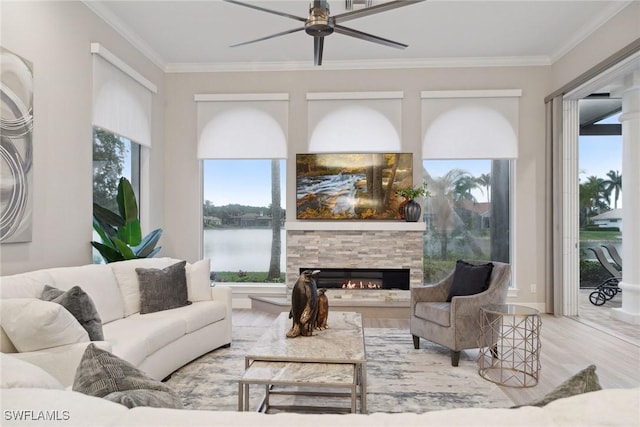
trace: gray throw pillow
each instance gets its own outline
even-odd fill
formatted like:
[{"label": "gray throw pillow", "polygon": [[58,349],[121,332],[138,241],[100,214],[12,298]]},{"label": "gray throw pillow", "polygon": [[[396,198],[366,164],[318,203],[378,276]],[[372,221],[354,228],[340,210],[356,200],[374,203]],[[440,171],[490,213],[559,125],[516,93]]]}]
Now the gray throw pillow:
[{"label": "gray throw pillow", "polygon": [[88,344],[75,374],[72,390],[92,396],[99,397],[122,404],[130,408],[138,406],[146,406],[164,408],[183,409],[183,404],[178,394],[165,384],[149,377],[145,373],[126,361],[105,350],[99,348],[92,344]]},{"label": "gray throw pillow", "polygon": [[42,300],[58,303],[68,310],[78,321],[82,327],[86,330],[91,341],[100,341],[104,340],[102,322],[94,303],[90,296],[78,286],[75,286],[66,291],[61,290],[46,284],[41,295]]},{"label": "gray throw pillow", "polygon": [[553,390],[538,400],[522,405],[515,406],[512,408],[517,408],[523,406],[534,406],[541,407],[555,400],[580,394],[594,391],[601,390],[598,377],[596,373],[596,365],[589,365],[589,366],[568,379]]},{"label": "gray throw pillow", "polygon": [[192,304],[188,299],[188,294],[186,277],[185,260],[162,269],[148,268],[136,268],[140,289],[140,314],[144,314],[176,308]]},{"label": "gray throw pillow", "polygon": [[490,279],[493,267],[493,263],[489,263],[477,265],[458,260],[456,263],[456,268],[454,273],[453,282],[448,295],[447,302],[451,302],[452,298],[456,296],[461,296],[474,295],[485,291],[489,288]]}]

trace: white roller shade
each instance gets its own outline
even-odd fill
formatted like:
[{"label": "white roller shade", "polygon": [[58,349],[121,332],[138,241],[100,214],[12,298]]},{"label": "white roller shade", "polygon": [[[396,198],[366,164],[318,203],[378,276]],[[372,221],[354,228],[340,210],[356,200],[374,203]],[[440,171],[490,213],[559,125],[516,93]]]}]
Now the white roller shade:
[{"label": "white roller shade", "polygon": [[316,93],[307,95],[308,103],[308,151],[313,153],[366,152],[401,152],[402,92],[363,92],[361,93]]},{"label": "white roller shade", "polygon": [[520,90],[498,90],[496,91],[439,91],[422,93],[422,122],[423,136],[422,159],[515,159],[518,155],[518,109]]},{"label": "white roller shade", "polygon": [[195,95],[197,105],[198,147],[198,159],[287,159],[288,99],[288,94],[239,94],[237,95]]},{"label": "white roller shade", "polygon": [[[155,87],[146,81],[142,84],[134,77],[125,71],[133,70],[127,66],[103,48],[95,50],[92,44],[93,60],[93,125],[100,127],[127,138],[139,144],[151,147],[152,103],[152,89],[155,93]],[[117,66],[114,62],[122,65]]]}]

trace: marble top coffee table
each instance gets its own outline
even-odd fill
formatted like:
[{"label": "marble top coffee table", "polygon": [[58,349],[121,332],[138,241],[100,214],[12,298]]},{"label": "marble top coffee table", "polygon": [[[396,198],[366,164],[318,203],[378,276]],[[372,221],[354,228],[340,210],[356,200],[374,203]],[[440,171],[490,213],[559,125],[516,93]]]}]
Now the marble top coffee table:
[{"label": "marble top coffee table", "polygon": [[[293,323],[284,311],[278,316],[260,339],[254,345],[245,356],[245,372],[239,382],[239,396],[238,407],[240,411],[249,410],[250,385],[256,384],[265,386],[265,397],[257,409],[266,412],[270,409],[324,412],[345,411],[366,413],[366,356],[361,314],[351,312],[331,312],[329,318],[329,329],[314,331],[314,335],[310,337],[287,338],[286,333]],[[314,399],[314,406],[286,405],[270,405],[270,396],[275,394],[286,395],[303,395],[328,398],[350,397],[350,407],[318,406],[315,402],[321,403],[323,399]]]}]

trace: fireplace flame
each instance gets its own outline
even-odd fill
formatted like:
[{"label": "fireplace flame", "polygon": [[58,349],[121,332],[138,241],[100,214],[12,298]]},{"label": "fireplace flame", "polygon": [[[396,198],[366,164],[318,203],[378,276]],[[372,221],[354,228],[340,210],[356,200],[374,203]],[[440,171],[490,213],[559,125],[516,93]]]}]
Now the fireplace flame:
[{"label": "fireplace flame", "polygon": [[381,284],[372,282],[370,281],[366,283],[362,281],[356,282],[357,281],[352,282],[350,279],[348,282],[342,284],[342,289],[381,289]]}]

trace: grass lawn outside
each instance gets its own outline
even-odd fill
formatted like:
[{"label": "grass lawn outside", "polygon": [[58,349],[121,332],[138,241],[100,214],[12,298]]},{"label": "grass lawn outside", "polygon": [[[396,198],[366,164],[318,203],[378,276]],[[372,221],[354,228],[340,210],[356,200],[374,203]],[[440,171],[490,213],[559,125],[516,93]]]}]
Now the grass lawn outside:
[{"label": "grass lawn outside", "polygon": [[620,231],[605,230],[601,231],[591,230],[584,230],[580,229],[580,241],[587,241],[596,240],[607,241],[620,240],[622,236]]},{"label": "grass lawn outside", "polygon": [[272,281],[267,281],[268,272],[263,272],[225,271],[220,272],[216,272],[214,280],[217,282],[230,282],[239,283],[243,282],[250,283],[285,283],[285,273],[280,273],[280,280]]}]

